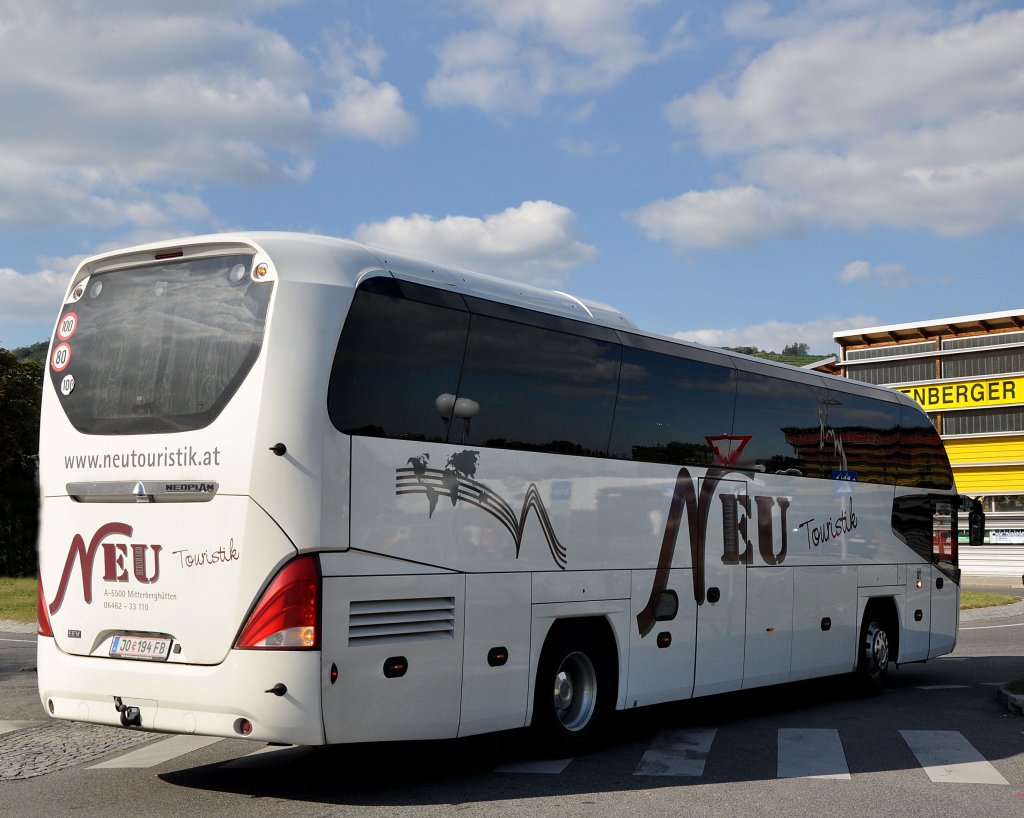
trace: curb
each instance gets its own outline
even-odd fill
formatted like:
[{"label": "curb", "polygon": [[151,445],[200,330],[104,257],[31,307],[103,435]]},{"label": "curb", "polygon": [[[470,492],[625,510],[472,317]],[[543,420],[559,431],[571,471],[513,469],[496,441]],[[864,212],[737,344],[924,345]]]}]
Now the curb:
[{"label": "curb", "polygon": [[999,688],[996,694],[997,702],[1005,707],[1011,713],[1018,715],[1024,715],[1024,694],[1015,694],[1010,692],[1009,688],[1004,686]]}]

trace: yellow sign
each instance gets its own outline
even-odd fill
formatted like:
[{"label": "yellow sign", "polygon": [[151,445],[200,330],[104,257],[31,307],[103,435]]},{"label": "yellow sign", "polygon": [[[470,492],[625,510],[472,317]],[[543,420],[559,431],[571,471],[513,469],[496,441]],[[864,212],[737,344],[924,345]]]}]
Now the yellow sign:
[{"label": "yellow sign", "polygon": [[1024,377],[1013,377],[937,384],[920,386],[898,387],[899,391],[909,396],[919,403],[926,411],[936,411],[1024,403]]}]

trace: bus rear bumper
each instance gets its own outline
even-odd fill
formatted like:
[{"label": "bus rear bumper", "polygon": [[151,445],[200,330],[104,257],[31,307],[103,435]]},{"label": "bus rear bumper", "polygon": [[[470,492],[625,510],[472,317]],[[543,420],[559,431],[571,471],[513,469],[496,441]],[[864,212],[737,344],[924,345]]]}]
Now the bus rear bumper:
[{"label": "bus rear bumper", "polygon": [[[37,661],[40,697],[45,710],[56,718],[123,727],[122,716],[114,704],[117,696],[124,707],[138,708],[138,729],[160,732],[238,738],[306,745],[325,744],[321,706],[319,651],[278,651],[232,650],[220,665],[201,666],[71,655],[60,651],[53,638],[39,637]],[[286,690],[281,696],[270,689],[282,684]],[[251,732],[244,733],[244,722],[251,724]]]}]

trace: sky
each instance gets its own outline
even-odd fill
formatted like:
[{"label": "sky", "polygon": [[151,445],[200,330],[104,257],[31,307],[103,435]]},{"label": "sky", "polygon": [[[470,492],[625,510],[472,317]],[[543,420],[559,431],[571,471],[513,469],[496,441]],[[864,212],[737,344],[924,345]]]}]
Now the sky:
[{"label": "sky", "polygon": [[836,353],[833,331],[1024,307],[1024,8],[1022,3],[847,0],[735,3],[694,0],[326,0],[0,0],[0,346],[12,348],[48,339],[74,266],[90,254],[153,240],[229,230],[292,230],[338,236],[611,304],[649,331],[712,344],[777,350],[800,341],[822,356]]}]

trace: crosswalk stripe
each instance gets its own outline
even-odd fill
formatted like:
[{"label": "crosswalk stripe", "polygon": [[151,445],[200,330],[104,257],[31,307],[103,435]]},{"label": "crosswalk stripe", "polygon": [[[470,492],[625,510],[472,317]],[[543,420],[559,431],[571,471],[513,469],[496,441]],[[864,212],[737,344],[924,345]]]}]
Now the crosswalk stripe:
[{"label": "crosswalk stripe", "polygon": [[654,737],[649,748],[643,755],[632,775],[641,776],[681,776],[698,777],[703,775],[706,761],[717,731],[715,728],[684,730],[663,730]]},{"label": "crosswalk stripe", "polygon": [[34,726],[43,722],[29,721],[0,721],[0,735],[16,731],[25,728]]},{"label": "crosswalk stripe", "polygon": [[916,730],[899,730],[900,733],[932,782],[1008,784],[1006,780],[970,743],[962,734],[956,731]]},{"label": "crosswalk stripe", "polygon": [[782,778],[821,778],[850,780],[850,775],[843,746],[837,729],[797,729],[783,728],[778,730],[778,746],[777,777]]},{"label": "crosswalk stripe", "polygon": [[118,757],[91,766],[87,769],[121,769],[153,767],[177,757],[223,740],[219,738],[187,735],[177,735],[169,738],[154,742]]},{"label": "crosswalk stripe", "polygon": [[495,767],[494,772],[503,773],[544,774],[561,774],[572,761],[572,757],[564,759],[543,759],[508,762]]}]

